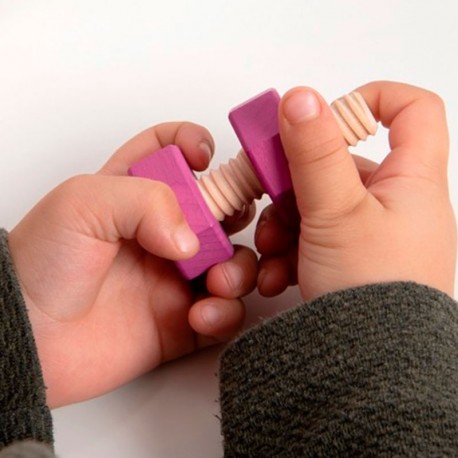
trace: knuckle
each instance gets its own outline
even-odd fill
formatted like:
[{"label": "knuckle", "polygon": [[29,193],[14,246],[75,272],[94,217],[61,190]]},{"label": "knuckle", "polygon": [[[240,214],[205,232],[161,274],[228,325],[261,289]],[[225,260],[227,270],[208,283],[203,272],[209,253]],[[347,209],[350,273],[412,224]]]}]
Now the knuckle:
[{"label": "knuckle", "polygon": [[81,199],[85,195],[92,189],[92,184],[93,176],[89,175],[77,175],[67,179],[56,187],[52,195],[56,203],[64,203],[72,201],[76,199]]},{"label": "knuckle", "polygon": [[171,187],[166,183],[159,181],[149,180],[144,182],[145,190],[145,197],[149,202],[149,204],[156,207],[161,206],[168,208],[172,208],[177,201],[175,193]]},{"label": "knuckle", "polygon": [[177,127],[177,128],[175,136],[175,141],[178,143],[182,142],[184,138],[185,140],[191,134],[195,131],[199,129],[199,128],[200,127],[195,124],[188,121],[182,121]]},{"label": "knuckle", "polygon": [[425,99],[430,107],[434,107],[437,111],[441,112],[445,112],[445,103],[442,97],[436,93],[431,91],[426,91],[426,94]]},{"label": "knuckle", "polygon": [[336,156],[338,154],[340,154],[343,149],[347,148],[342,136],[336,134],[325,138],[317,138],[309,140],[304,146],[304,150],[308,153],[301,156],[302,162],[307,164],[311,164],[325,161]]},{"label": "knuckle", "polygon": [[162,200],[167,201],[171,199],[175,199],[175,194],[171,186],[164,182],[159,181],[155,181],[151,183],[152,192],[154,196],[155,197]]},{"label": "knuckle", "polygon": [[73,191],[78,190],[84,188],[88,185],[90,180],[91,180],[92,176],[83,174],[81,175],[76,175],[71,177],[67,179],[60,185],[64,190],[69,191]]}]

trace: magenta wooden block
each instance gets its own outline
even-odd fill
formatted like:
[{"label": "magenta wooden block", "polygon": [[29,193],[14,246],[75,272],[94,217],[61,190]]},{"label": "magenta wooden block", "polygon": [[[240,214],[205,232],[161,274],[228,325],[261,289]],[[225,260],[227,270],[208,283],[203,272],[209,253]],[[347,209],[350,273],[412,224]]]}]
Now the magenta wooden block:
[{"label": "magenta wooden block", "polygon": [[131,166],[129,174],[136,177],[142,177],[160,181],[166,183],[174,190],[175,194],[188,223],[199,239],[200,243],[200,251],[190,259],[176,262],[177,266],[185,278],[190,279],[197,277],[213,265],[228,259],[233,255],[233,246],[219,223],[211,213],[197,186],[195,178],[179,148],[174,145],[170,145],[151,154]]},{"label": "magenta wooden block", "polygon": [[283,221],[287,224],[295,225],[298,220],[298,213],[288,165],[280,139],[278,121],[278,108],[280,100],[279,95],[274,89],[270,89],[232,109],[229,114],[229,119],[238,137],[245,152],[249,158],[264,189],[270,197]]}]

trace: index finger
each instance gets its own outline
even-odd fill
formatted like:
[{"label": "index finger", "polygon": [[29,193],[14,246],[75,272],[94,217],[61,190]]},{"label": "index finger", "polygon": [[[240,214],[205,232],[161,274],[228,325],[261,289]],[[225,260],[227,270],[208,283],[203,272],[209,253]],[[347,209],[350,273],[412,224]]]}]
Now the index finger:
[{"label": "index finger", "polygon": [[442,177],[447,170],[447,166],[449,146],[449,137],[444,104],[440,97],[434,93],[421,88],[405,84],[386,81],[377,81],[365,85],[357,89],[369,106],[376,119],[381,121],[383,125],[389,129],[389,138],[391,150],[388,158],[388,162],[395,160],[398,167],[401,163],[405,171],[415,172],[420,170],[438,171]]},{"label": "index finger", "polygon": [[143,158],[149,154],[170,144],[175,144],[180,148],[188,163],[192,169],[201,171],[207,168],[214,151],[214,141],[208,130],[199,125],[188,122],[169,122],[154,126],[145,130],[134,137],[121,146],[111,157],[101,169],[98,173],[108,175],[126,175],[129,168],[133,163]]}]

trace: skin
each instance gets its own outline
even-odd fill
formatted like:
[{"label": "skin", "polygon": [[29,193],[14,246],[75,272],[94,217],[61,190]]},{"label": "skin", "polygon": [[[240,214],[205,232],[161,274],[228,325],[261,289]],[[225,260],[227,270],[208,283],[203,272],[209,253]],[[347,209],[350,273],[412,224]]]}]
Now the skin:
[{"label": "skin", "polygon": [[[208,165],[214,144],[206,129],[187,123],[165,124],[149,129],[122,146],[97,174],[71,178],[51,192],[10,232],[10,247],[29,311],[48,390],[48,402],[52,407],[79,401],[107,392],[162,363],[214,343],[230,339],[243,326],[244,310],[240,297],[252,290],[256,282],[261,295],[274,296],[291,284],[298,284],[305,301],[332,291],[376,282],[408,280],[432,286],[453,295],[456,254],[456,227],[447,187],[448,134],[443,103],[437,95],[416,87],[390,82],[374,82],[358,88],[377,119],[389,129],[390,150],[381,165],[350,154],[326,102],[311,88],[294,88],[282,98],[279,111],[280,133],[290,167],[301,220],[296,234],[284,227],[271,206],[264,209],[258,222],[254,241],[261,255],[259,276],[254,252],[238,246],[233,259],[211,269],[204,280],[185,282],[169,260],[186,259],[199,249],[182,216],[171,189],[159,183],[125,176],[129,165],[152,151],[172,142],[179,145],[193,170],[202,170]],[[228,231],[242,229],[254,215],[252,207],[227,224]]]},{"label": "skin", "polygon": [[[48,405],[55,407],[87,399],[109,391],[165,362],[207,346],[227,340],[240,330],[244,320],[244,307],[240,297],[250,292],[255,286],[257,269],[255,254],[246,248],[238,246],[232,259],[210,269],[206,278],[190,282],[184,280],[171,261],[190,257],[198,251],[198,241],[187,225],[172,190],[162,183],[126,176],[130,164],[170,143],[178,144],[193,170],[202,170],[208,166],[214,147],[213,140],[206,129],[190,123],[167,123],[146,130],[122,146],[96,174],[73,177],[60,185],[41,200],[9,234],[10,248],[29,312],[47,389]],[[253,209],[249,209],[226,224],[228,231],[244,227],[254,215]]]},{"label": "skin", "polygon": [[298,238],[282,225],[272,206],[264,210],[257,225],[256,246],[261,254],[258,288],[266,296],[276,295],[292,284],[298,284],[303,298],[308,300],[329,292],[372,283],[405,280],[428,285],[453,296],[456,261],[456,224],[448,193],[447,166],[449,143],[444,104],[436,94],[416,87],[398,83],[380,81],[367,84],[357,89],[365,99],[374,115],[389,131],[390,150],[381,164],[351,155],[327,104],[315,90],[303,87],[292,89],[282,99],[279,111],[280,134],[289,164],[301,219]]}]

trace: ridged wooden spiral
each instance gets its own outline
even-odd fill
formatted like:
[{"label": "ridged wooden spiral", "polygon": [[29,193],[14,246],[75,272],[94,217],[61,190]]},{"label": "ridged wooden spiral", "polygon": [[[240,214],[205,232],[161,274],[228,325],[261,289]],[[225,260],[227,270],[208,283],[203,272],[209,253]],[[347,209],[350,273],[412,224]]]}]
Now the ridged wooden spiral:
[{"label": "ridged wooden spiral", "polygon": [[354,146],[361,140],[366,140],[369,135],[374,135],[377,130],[377,123],[361,94],[355,91],[334,101],[331,105],[331,109],[337,121],[346,141],[349,145]]},{"label": "ridged wooden spiral", "polygon": [[[233,215],[236,211],[240,211],[246,206],[263,195],[264,190],[256,175],[250,161],[243,150],[238,153],[235,159],[230,159],[228,163],[222,165],[217,169],[210,171],[208,175],[201,176],[197,183],[200,190],[209,208],[217,220],[222,221],[227,216]],[[338,99],[331,104],[331,109],[348,144],[354,146],[361,140],[366,140],[369,135],[374,135],[377,130],[377,123],[361,94],[355,91]]]},{"label": "ridged wooden spiral", "polygon": [[198,185],[206,202],[216,219],[221,221],[227,216],[233,215],[235,211],[241,211],[244,207],[262,196],[264,190],[258,179],[250,161],[243,150],[238,153],[235,159],[230,159],[228,163],[221,165],[218,169],[210,171],[209,175],[201,176],[198,181]]}]

